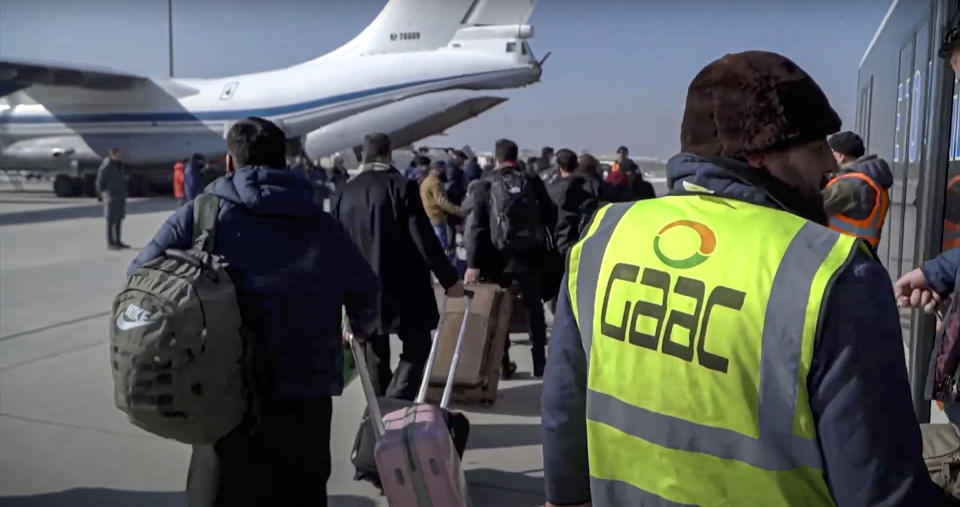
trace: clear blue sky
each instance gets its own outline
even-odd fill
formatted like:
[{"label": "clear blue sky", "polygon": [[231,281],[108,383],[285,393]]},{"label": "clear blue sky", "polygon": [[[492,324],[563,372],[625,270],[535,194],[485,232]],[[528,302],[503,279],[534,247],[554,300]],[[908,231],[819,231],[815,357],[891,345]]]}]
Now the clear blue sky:
[{"label": "clear blue sky", "polygon": [[[889,5],[889,0],[540,0],[531,20],[537,31],[530,45],[538,56],[552,51],[542,82],[522,90],[502,92],[512,100],[449,131],[447,136],[428,139],[426,144],[458,146],[467,143],[480,150],[490,149],[495,138],[507,136],[532,149],[545,144],[610,153],[620,144],[630,145],[634,154],[667,158],[679,149],[679,128],[688,82],[708,62],[728,52],[756,49],[778,51],[795,60],[821,84],[848,127],[854,124],[856,80],[859,61]],[[272,69],[318,57],[350,39],[372,20],[385,2],[380,0],[173,0],[176,76],[203,77]],[[0,0],[0,57],[38,58],[98,64],[151,75],[167,74],[167,0]]]}]

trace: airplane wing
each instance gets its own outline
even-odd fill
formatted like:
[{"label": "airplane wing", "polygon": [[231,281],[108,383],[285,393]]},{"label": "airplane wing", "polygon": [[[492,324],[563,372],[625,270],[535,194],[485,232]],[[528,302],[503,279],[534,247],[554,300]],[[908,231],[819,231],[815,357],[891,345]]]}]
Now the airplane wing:
[{"label": "airplane wing", "polygon": [[[36,85],[73,87],[92,90],[109,91],[129,90],[154,83],[151,79],[144,76],[88,65],[66,65],[10,59],[0,59],[0,91]],[[164,81],[155,83],[177,97],[181,97],[198,93],[197,89],[172,81]]]}]

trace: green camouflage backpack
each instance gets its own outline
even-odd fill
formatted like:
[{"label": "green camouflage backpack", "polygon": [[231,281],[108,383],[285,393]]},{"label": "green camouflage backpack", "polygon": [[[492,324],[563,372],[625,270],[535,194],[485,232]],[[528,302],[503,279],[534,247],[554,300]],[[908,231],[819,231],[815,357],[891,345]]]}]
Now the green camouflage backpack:
[{"label": "green camouflage backpack", "polygon": [[217,196],[202,194],[194,203],[193,247],[187,251],[171,250],[137,270],[114,300],[111,327],[111,354],[116,406],[127,414],[132,423],[154,434],[189,444],[213,443],[239,424],[246,410],[244,339],[241,327],[241,317],[234,285],[226,271],[224,259],[212,253],[219,202]]}]

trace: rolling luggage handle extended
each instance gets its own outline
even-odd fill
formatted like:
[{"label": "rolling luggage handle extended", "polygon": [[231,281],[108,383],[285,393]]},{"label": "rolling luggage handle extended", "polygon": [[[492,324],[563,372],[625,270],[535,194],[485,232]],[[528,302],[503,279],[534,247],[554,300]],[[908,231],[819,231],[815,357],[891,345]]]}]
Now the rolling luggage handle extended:
[{"label": "rolling luggage handle extended", "polygon": [[[383,421],[383,415],[380,409],[369,372],[366,367],[366,360],[365,351],[355,336],[350,334],[349,341],[357,367],[377,440],[381,438],[385,431]],[[471,309],[474,292],[466,288],[464,292],[467,299],[466,306],[457,342],[440,405],[440,409],[446,409],[449,404],[455,375]],[[420,404],[425,402],[433,366],[438,350],[438,345],[441,334],[448,297],[444,296],[440,322],[434,335],[430,351],[424,371],[422,380],[415,403]]]},{"label": "rolling luggage handle extended", "polygon": [[370,418],[373,424],[376,440],[379,440],[383,435],[385,431],[382,415],[369,372],[366,366],[366,359],[365,352],[362,345],[358,340],[355,335],[349,334],[348,339],[357,367],[370,414]]}]

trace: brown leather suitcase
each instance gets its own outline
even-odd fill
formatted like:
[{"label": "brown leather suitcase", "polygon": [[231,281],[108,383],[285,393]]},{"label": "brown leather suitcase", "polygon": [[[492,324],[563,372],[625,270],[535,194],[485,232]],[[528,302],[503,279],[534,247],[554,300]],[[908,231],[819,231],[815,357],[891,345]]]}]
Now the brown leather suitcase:
[{"label": "brown leather suitcase", "polygon": [[[494,284],[475,284],[468,287],[474,294],[468,325],[464,336],[460,357],[455,374],[452,395],[455,401],[476,401],[486,404],[492,404],[496,398],[505,343],[507,339],[513,306],[512,298],[509,292]],[[445,383],[466,308],[466,298],[449,298],[446,304],[446,310],[442,316],[438,331],[441,335],[431,375],[429,399],[435,402],[439,400]],[[443,308],[444,290],[437,286],[438,307]]]}]

